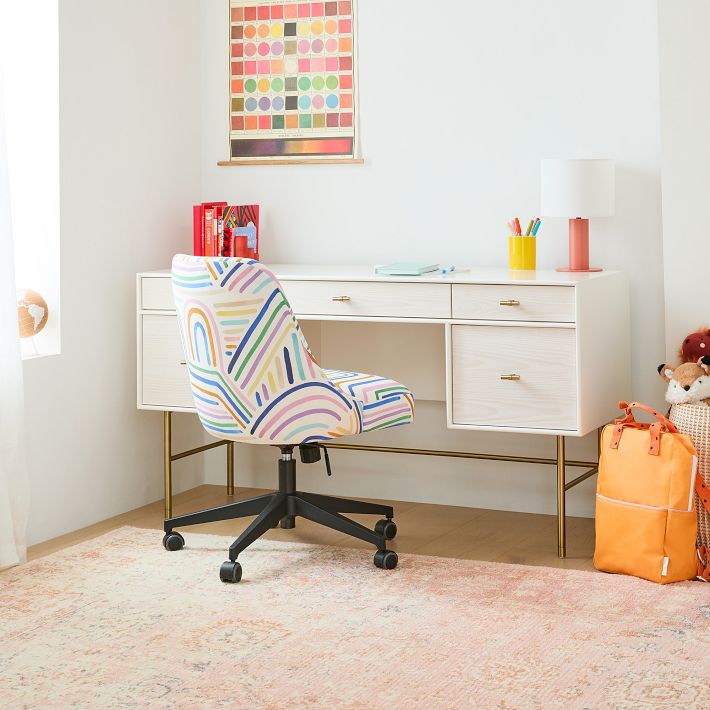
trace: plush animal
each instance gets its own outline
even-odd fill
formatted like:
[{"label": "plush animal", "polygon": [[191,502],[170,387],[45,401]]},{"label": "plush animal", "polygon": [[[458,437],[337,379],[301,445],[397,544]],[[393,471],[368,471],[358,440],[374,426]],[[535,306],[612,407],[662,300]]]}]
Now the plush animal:
[{"label": "plush animal", "polygon": [[682,363],[673,370],[665,364],[659,365],[658,371],[661,376],[668,384],[666,399],[670,404],[703,403],[710,405],[710,355],[704,355],[695,362]]},{"label": "plush animal", "polygon": [[705,355],[710,355],[710,331],[706,326],[688,335],[683,341],[679,353],[681,363],[686,363],[690,362],[695,363]]}]

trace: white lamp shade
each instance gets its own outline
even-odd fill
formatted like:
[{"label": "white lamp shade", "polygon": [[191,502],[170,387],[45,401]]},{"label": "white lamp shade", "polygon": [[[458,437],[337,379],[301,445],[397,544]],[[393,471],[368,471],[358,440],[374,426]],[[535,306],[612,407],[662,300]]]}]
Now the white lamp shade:
[{"label": "white lamp shade", "polygon": [[541,163],[541,212],[543,216],[575,217],[584,218],[613,216],[615,211],[615,170],[613,161],[604,159],[543,159]]}]

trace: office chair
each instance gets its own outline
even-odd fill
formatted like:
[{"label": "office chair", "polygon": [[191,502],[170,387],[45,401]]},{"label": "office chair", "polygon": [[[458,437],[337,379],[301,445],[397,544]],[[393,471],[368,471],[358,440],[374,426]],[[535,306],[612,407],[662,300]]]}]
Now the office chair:
[{"label": "office chair", "polygon": [[[302,462],[319,460],[322,443],[336,438],[412,423],[414,409],[412,392],[396,381],[378,376],[321,368],[312,355],[281,286],[273,274],[260,263],[249,259],[176,255],[172,264],[172,283],[185,358],[195,404],[202,425],[213,437],[280,448],[277,492],[165,520],[163,546],[170,551],[182,549],[185,541],[175,527],[253,516],[257,516],[229,548],[229,559],[219,568],[222,582],[239,582],[243,572],[237,556],[272,527],[294,528],[297,515],[375,545],[374,565],[389,570],[397,566],[397,553],[386,548],[397,532],[392,507],[297,491],[295,450],[298,446]],[[342,513],[383,515],[372,530],[346,517]]]}]

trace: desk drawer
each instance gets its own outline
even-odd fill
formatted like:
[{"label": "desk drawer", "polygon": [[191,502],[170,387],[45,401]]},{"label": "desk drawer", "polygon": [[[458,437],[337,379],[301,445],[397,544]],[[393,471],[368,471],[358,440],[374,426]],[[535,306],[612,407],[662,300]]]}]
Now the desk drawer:
[{"label": "desk drawer", "polygon": [[145,310],[162,310],[175,311],[175,304],[172,289],[172,280],[168,277],[142,277],[140,281],[141,285],[141,302],[138,307]]},{"label": "desk drawer", "polygon": [[192,395],[183,353],[176,315],[142,315],[142,399],[141,404],[159,406],[164,409],[176,407],[194,408],[194,401]]},{"label": "desk drawer", "polygon": [[452,289],[452,318],[491,320],[547,321],[552,322],[575,322],[575,287],[557,286],[488,285],[453,284]]},{"label": "desk drawer", "polygon": [[391,317],[446,318],[450,317],[450,285],[438,283],[420,283],[349,282],[327,281],[283,281],[282,285],[296,315],[318,315]]},{"label": "desk drawer", "polygon": [[[575,430],[577,425],[576,342],[574,329],[536,327],[453,325],[451,335],[452,379],[451,385],[452,407],[453,424],[569,430]],[[500,376],[519,375],[519,379],[503,380]]]}]

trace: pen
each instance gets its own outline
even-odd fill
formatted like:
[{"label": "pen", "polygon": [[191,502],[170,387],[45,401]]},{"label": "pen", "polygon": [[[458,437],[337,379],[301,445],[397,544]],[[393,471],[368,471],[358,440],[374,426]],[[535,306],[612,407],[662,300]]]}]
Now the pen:
[{"label": "pen", "polygon": [[535,220],[531,219],[527,228],[525,237],[526,236],[530,236],[532,230],[534,225],[534,221]]},{"label": "pen", "polygon": [[453,265],[452,266],[441,268],[441,275],[444,276],[451,273],[455,271],[459,273],[471,271],[467,268],[458,268]]},{"label": "pen", "polygon": [[511,222],[507,222],[509,223],[506,223],[511,233],[511,235],[515,236],[515,228],[513,223]]},{"label": "pen", "polygon": [[522,234],[520,223],[518,218],[516,217],[515,216],[514,221],[516,231],[515,233],[519,236],[523,235]]},{"label": "pen", "polygon": [[540,219],[538,218],[533,230],[532,235],[533,236],[537,236],[538,231],[540,227],[541,223]]}]

